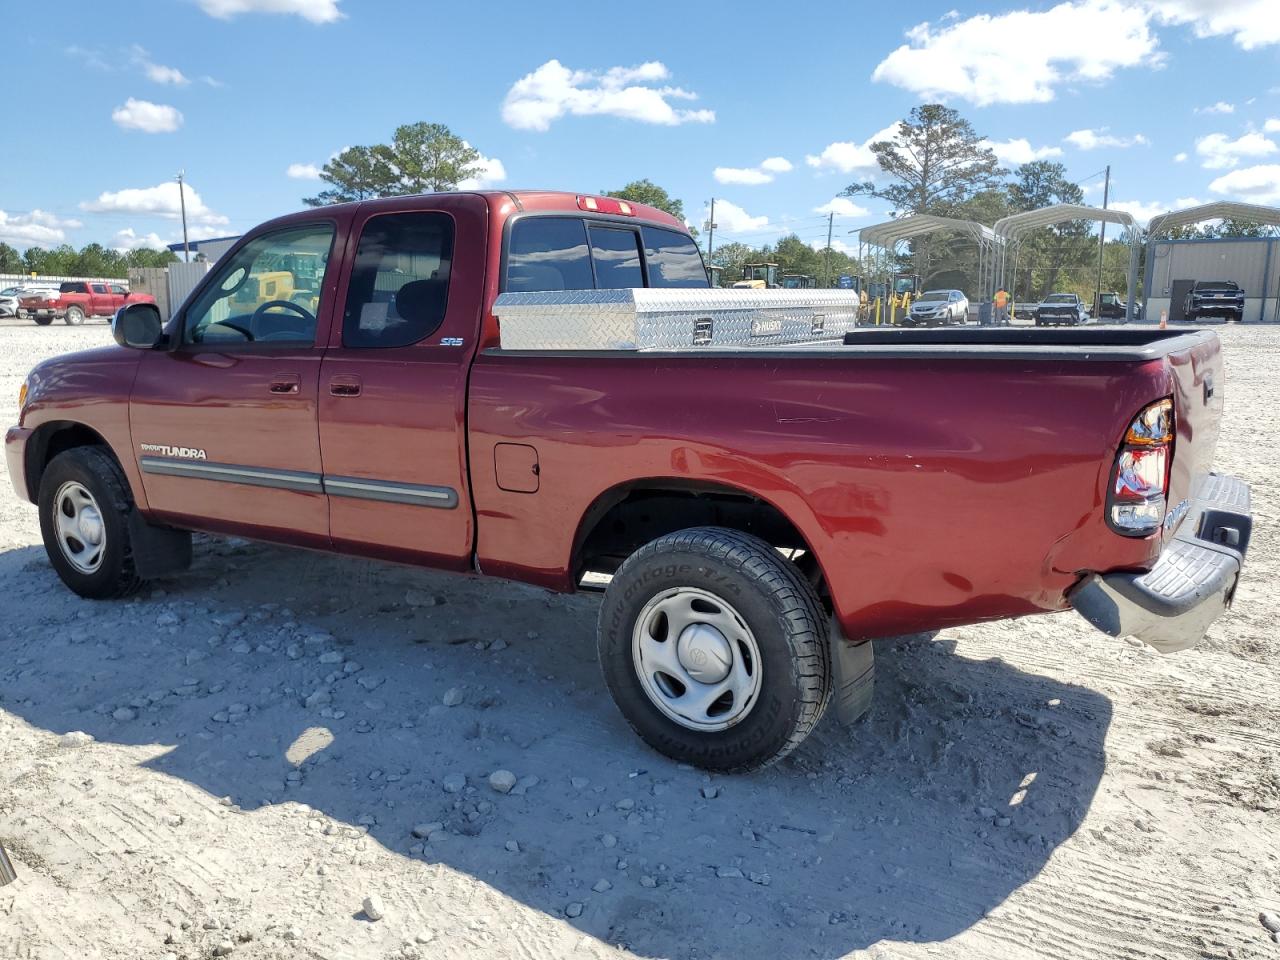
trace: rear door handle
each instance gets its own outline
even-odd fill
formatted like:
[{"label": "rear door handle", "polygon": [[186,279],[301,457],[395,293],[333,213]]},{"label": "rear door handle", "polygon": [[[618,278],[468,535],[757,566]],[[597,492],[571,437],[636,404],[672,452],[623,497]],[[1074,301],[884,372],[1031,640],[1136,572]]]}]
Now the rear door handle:
[{"label": "rear door handle", "polygon": [[269,387],[270,392],[274,394],[298,394],[300,391],[300,376],[293,374],[285,374],[272,377]]},{"label": "rear door handle", "polygon": [[361,392],[361,381],[355,377],[342,377],[331,379],[329,387],[330,395],[338,397],[352,397],[359,396]]}]

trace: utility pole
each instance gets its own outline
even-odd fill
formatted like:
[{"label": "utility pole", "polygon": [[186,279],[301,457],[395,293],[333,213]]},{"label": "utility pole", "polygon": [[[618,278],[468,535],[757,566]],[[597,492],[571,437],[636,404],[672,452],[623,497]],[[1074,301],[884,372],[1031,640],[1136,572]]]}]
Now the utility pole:
[{"label": "utility pole", "polygon": [[832,241],[834,214],[833,209],[829,214],[828,234],[825,255],[825,263],[824,267],[825,273],[825,282],[830,286],[831,279],[830,260]]},{"label": "utility pole", "polygon": [[707,260],[710,262],[714,247],[714,230],[716,226],[715,219],[715,197],[710,199],[710,216],[708,222],[708,247]]},{"label": "utility pole", "polygon": [[[1106,226],[1106,221],[1102,221],[1100,225],[1100,234],[1098,264],[1097,281],[1095,293],[1094,310],[1098,309],[1100,301]],[[1104,194],[1102,209],[1107,210],[1109,195],[1110,165],[1108,164],[1105,169]]]},{"label": "utility pole", "polygon": [[183,237],[184,258],[186,262],[190,262],[190,254],[185,206],[184,175],[184,171],[179,171],[176,178],[179,188],[181,217],[182,221]]}]

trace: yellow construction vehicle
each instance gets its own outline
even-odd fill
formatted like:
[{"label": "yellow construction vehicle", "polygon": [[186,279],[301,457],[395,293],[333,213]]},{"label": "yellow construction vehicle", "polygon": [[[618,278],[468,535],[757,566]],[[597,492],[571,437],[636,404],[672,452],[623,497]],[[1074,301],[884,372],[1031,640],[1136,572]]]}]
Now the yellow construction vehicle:
[{"label": "yellow construction vehicle", "polygon": [[896,324],[909,313],[911,304],[919,295],[922,289],[922,281],[920,275],[904,274],[893,274],[892,285],[887,294],[886,303],[886,322]]},{"label": "yellow construction vehicle", "polygon": [[780,287],[778,271],[779,265],[775,263],[744,264],[743,271],[743,278],[732,285],[735,289],[775,289]]},{"label": "yellow construction vehicle", "polygon": [[708,278],[711,287],[716,288],[720,287],[721,283],[723,268],[719,266],[711,266],[707,268]]}]

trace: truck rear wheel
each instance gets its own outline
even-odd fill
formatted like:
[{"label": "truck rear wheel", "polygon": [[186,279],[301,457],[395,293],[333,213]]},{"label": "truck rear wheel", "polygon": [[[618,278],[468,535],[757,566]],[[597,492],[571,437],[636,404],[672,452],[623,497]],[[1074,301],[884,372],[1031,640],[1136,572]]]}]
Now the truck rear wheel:
[{"label": "truck rear wheel", "polygon": [[783,757],[801,743],[821,719],[830,699],[832,683],[827,619],[810,583],[764,540],[730,529],[700,526],[664,536],[640,548],[619,568],[606,592],[599,619],[599,655],[606,682],[624,718],[650,746],[676,760],[718,771],[743,771],[761,768]]},{"label": "truck rear wheel", "polygon": [[135,508],[126,479],[112,456],[98,447],[77,447],[57,455],[47,466],[41,479],[38,501],[41,531],[48,556],[58,575],[72,591],[87,599],[107,599],[123,597],[135,592],[143,582],[136,572],[128,520]]},{"label": "truck rear wheel", "polygon": [[85,319],[85,314],[82,308],[72,305],[67,308],[64,317],[64,322],[68,325],[82,325]]}]

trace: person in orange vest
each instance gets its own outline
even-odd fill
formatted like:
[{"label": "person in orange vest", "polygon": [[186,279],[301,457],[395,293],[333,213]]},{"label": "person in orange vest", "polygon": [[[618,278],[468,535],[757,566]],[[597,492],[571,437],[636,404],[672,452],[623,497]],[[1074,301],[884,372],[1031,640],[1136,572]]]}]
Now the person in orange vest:
[{"label": "person in orange vest", "polygon": [[995,321],[996,325],[1009,325],[1010,322],[1007,310],[1009,301],[1009,293],[1002,287],[996,291],[993,299],[993,303],[995,310]]}]

